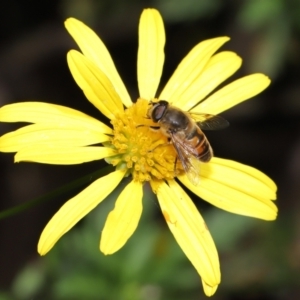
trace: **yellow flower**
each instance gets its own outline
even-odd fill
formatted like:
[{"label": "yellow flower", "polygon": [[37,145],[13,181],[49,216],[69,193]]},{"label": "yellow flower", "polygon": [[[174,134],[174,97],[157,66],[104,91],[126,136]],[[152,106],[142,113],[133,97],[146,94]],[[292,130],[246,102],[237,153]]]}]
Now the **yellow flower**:
[{"label": "yellow flower", "polygon": [[97,180],[62,206],[49,222],[42,233],[38,245],[38,252],[42,255],[46,254],[64,234],[101,202],[114,190],[125,176],[131,176],[132,180],[123,190],[116,201],[115,207],[109,214],[101,235],[100,250],[105,254],[112,254],[121,248],[134,232],[138,224],[142,211],[143,184],[149,182],[157,198],[166,222],[179,245],[200,275],[206,295],[211,296],[216,290],[221,278],[217,250],[205,222],[189,197],[175,178],[201,198],[218,207],[233,213],[274,221],[278,211],[273,201],[276,197],[276,186],[272,180],[256,169],[230,160],[214,158],[208,163],[201,164],[200,177],[200,184],[196,186],[190,182],[180,166],[174,172],[174,165],[176,154],[174,147],[167,143],[167,138],[159,131],[153,131],[148,127],[155,125],[151,120],[146,118],[150,101],[157,98],[166,100],[185,111],[218,114],[241,102],[258,94],[269,85],[270,81],[264,74],[253,74],[237,80],[213,93],[216,87],[234,73],[241,66],[241,60],[235,53],[227,51],[215,53],[230,38],[220,37],[204,41],[195,46],[182,61],[160,94],[156,96],[163,68],[165,36],[163,22],[159,12],[153,9],[145,9],[142,14],[139,27],[138,72],[138,84],[140,96],[136,103],[132,101],[117,71],[110,55],[104,44],[94,32],[80,21],[70,18],[65,23],[67,29],[78,45],[83,53],[71,49],[67,56],[69,68],[75,80],[90,102],[111,120],[112,128],[97,120],[79,111],[62,106],[38,102],[30,102],[7,105],[0,109],[0,122],[27,122],[31,124],[4,135],[0,139],[0,152],[16,152],[15,162],[26,161],[54,164],[76,164],[105,158],[107,162],[115,166],[115,171]]}]

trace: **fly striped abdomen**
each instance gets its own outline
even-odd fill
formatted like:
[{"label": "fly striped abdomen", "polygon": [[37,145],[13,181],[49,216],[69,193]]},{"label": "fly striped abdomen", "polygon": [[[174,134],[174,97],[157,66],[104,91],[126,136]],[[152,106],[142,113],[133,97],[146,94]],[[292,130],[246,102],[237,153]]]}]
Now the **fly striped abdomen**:
[{"label": "fly striped abdomen", "polygon": [[193,129],[189,131],[187,135],[186,136],[186,141],[189,145],[195,157],[197,157],[200,161],[205,162],[209,162],[213,155],[213,152],[209,142],[204,134],[201,130],[196,124]]}]

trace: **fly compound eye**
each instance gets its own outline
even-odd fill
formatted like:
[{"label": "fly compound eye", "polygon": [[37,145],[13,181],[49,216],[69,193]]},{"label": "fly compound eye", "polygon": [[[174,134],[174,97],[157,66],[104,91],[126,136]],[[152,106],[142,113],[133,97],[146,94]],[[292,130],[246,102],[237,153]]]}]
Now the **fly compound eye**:
[{"label": "fly compound eye", "polygon": [[164,115],[166,111],[168,106],[168,102],[166,101],[161,100],[153,106],[152,116],[151,116],[153,121],[155,122],[159,122],[160,120]]}]

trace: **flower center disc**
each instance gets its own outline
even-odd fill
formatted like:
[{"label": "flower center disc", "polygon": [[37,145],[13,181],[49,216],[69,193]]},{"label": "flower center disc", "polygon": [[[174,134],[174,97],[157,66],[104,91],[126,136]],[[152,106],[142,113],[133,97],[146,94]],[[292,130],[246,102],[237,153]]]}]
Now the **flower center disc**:
[{"label": "flower center disc", "polygon": [[115,119],[111,121],[114,129],[114,136],[111,143],[118,152],[117,156],[107,159],[108,162],[121,168],[126,168],[131,172],[134,179],[142,182],[154,179],[171,179],[175,177],[181,169],[181,164],[175,164],[177,155],[173,145],[169,143],[168,138],[159,130],[153,130],[149,126],[158,126],[158,124],[147,118],[147,112],[149,108],[149,101],[139,98],[137,102],[127,109]]}]

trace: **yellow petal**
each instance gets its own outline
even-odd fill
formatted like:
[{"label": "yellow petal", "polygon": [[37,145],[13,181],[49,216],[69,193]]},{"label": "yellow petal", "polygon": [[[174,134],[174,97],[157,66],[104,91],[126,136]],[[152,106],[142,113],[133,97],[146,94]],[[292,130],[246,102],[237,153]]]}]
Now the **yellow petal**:
[{"label": "yellow petal", "polygon": [[174,180],[169,180],[168,184],[161,182],[157,184],[151,181],[152,189],[157,192],[158,199],[161,209],[169,227],[177,242],[181,248],[198,272],[203,280],[212,286],[218,285],[220,282],[220,269],[218,255],[214,242],[204,221],[197,209],[189,197],[183,190]]},{"label": "yellow petal", "polygon": [[74,50],[68,51],[67,59],[69,67],[74,79],[78,85],[83,91],[88,100],[96,107],[106,116],[111,119],[115,117],[118,113],[123,113],[123,105],[119,96],[110,80],[95,64],[80,53]]},{"label": "yellow petal", "polygon": [[277,215],[277,208],[272,199],[276,199],[276,185],[271,179],[261,172],[254,168],[238,163],[234,161],[217,158],[213,158],[209,163],[201,165],[200,178],[200,182],[199,186],[192,185],[185,175],[178,176],[179,180],[188,188],[197,195],[208,202],[220,208],[233,213],[259,218],[266,220],[274,220]]},{"label": "yellow petal", "polygon": [[270,79],[266,76],[262,74],[253,74],[239,79],[227,85],[213,94],[190,111],[190,112],[215,114],[216,115],[258,94],[268,87],[270,83]]},{"label": "yellow petal", "polygon": [[83,129],[79,127],[75,127],[71,123],[72,127],[68,127],[64,126],[60,127],[58,123],[56,126],[53,124],[32,124],[6,134],[0,137],[0,151],[5,152],[16,152],[29,145],[41,144],[45,144],[56,147],[73,147],[84,146],[102,143],[110,139],[107,135],[97,132]]},{"label": "yellow petal", "polygon": [[0,122],[27,122],[31,123],[52,124],[56,126],[65,126],[69,128],[75,127],[99,132],[108,134],[112,134],[112,129],[103,123],[79,111],[63,106],[52,104],[40,102],[24,102],[20,103],[16,103],[7,105],[0,108]]},{"label": "yellow petal", "polygon": [[107,49],[104,44],[94,31],[92,30],[83,23],[73,18],[70,18],[65,21],[65,26],[69,33],[73,38],[85,56],[94,63],[106,75],[113,84],[116,91],[122,100],[123,104],[127,107],[131,106],[132,104],[130,97],[123,82],[120,77],[112,59]]},{"label": "yellow petal", "polygon": [[154,98],[159,84],[162,72],[164,60],[164,56],[165,34],[163,21],[158,11],[154,9],[145,9],[141,16],[139,27],[139,37],[138,60],[138,82],[140,97],[144,99],[150,100]]},{"label": "yellow petal", "polygon": [[227,37],[220,37],[218,38],[210,39],[202,42],[195,46],[181,62],[170,79],[160,95],[158,99],[166,100],[172,103],[176,103],[184,91],[202,72],[206,66],[211,57],[223,44],[230,39]]},{"label": "yellow petal", "polygon": [[78,164],[102,159],[110,156],[117,155],[116,151],[110,148],[96,146],[84,147],[74,147],[66,146],[56,147],[51,145],[45,144],[40,144],[36,143],[36,144],[27,146],[27,147],[21,149],[15,156],[15,162],[25,161],[30,162],[35,162],[49,164],[65,165]]},{"label": "yellow petal", "polygon": [[221,52],[211,57],[201,74],[193,80],[189,82],[189,83],[178,97],[173,103],[175,105],[181,108],[182,110],[187,111],[189,110],[202,100],[216,88],[220,84],[228,78],[233,74],[240,68],[242,61],[240,57],[233,52]]},{"label": "yellow petal", "polygon": [[66,232],[67,232],[79,221],[92,210],[113,191],[120,182],[124,175],[124,171],[115,171],[106,176],[98,179],[77,195],[65,203],[47,224],[42,233],[38,245],[38,251],[40,255],[45,255]]},{"label": "yellow petal", "polygon": [[206,296],[210,297],[215,294],[216,291],[218,287],[218,285],[214,286],[213,287],[209,285],[202,280],[202,283],[204,291],[206,295]]},{"label": "yellow petal", "polygon": [[142,184],[139,182],[131,181],[125,188],[121,193],[116,201],[114,209],[110,212],[108,216],[101,236],[100,249],[105,255],[112,254],[120,249],[127,241],[131,236],[137,227],[142,213],[142,199],[143,193]]}]

